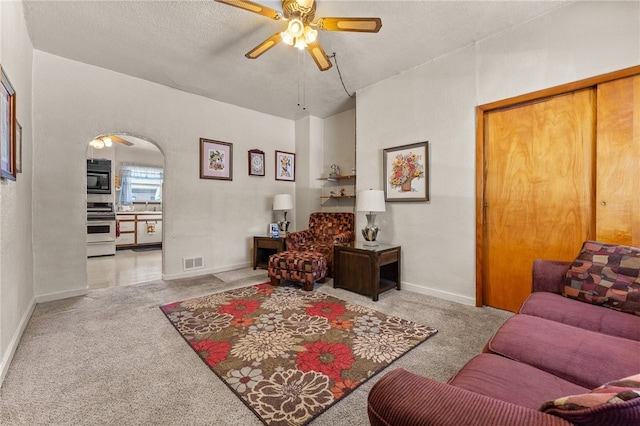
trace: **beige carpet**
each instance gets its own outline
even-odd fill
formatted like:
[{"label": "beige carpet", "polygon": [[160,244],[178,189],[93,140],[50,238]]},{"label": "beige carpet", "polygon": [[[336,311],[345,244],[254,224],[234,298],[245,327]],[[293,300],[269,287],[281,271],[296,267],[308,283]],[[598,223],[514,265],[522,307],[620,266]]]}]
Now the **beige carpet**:
[{"label": "beige carpet", "polygon": [[[248,268],[235,272],[235,281],[225,281],[215,276],[169,281],[158,281],[125,287],[96,290],[85,296],[38,305],[19,345],[0,392],[0,424],[15,425],[123,424],[210,425],[261,425],[260,421],[209,369],[175,331],[158,307],[162,304],[267,281],[266,273]],[[348,291],[333,288],[329,280],[315,290],[389,314],[412,320],[439,329],[438,334],[403,357],[313,421],[311,425],[367,425],[366,398],[371,386],[388,370],[399,367],[443,381],[447,379],[469,359],[479,353],[485,342],[511,313],[489,308],[475,308],[409,292],[392,290],[381,295],[378,302]]]}]

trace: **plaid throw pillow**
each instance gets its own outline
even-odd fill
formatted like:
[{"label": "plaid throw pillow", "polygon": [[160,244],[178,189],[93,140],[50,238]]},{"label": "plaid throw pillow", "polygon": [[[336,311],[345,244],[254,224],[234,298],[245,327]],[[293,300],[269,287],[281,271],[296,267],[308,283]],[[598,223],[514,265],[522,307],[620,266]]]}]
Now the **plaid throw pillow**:
[{"label": "plaid throw pillow", "polygon": [[559,398],[553,401],[549,401],[542,405],[540,411],[560,417],[577,425],[585,425],[640,424],[640,374],[601,385],[588,394],[574,395]]},{"label": "plaid throw pillow", "polygon": [[592,241],[586,241],[577,257],[567,272],[563,294],[565,296],[589,303],[601,305],[624,312],[640,315],[640,249],[628,246],[608,244]]}]

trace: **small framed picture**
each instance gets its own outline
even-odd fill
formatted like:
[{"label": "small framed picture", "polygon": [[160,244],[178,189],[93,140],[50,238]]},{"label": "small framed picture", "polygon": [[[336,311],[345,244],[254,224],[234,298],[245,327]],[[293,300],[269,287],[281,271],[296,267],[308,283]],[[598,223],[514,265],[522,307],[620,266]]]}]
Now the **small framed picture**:
[{"label": "small framed picture", "polygon": [[383,168],[385,201],[429,201],[428,186],[428,177],[429,173],[428,162],[428,142],[422,142],[413,144],[400,146],[383,150]]},{"label": "small framed picture", "polygon": [[251,176],[265,176],[265,155],[263,151],[254,149],[248,151],[248,174]]},{"label": "small framed picture", "polygon": [[269,233],[271,237],[278,237],[279,235],[280,230],[278,224],[276,223],[271,223],[269,226]]},{"label": "small framed picture", "polygon": [[282,181],[295,181],[295,154],[293,153],[279,151],[275,151],[275,179]]},{"label": "small framed picture", "polygon": [[201,138],[200,141],[200,178],[209,179],[232,180],[232,168],[233,164],[232,151],[232,144],[218,141]]}]

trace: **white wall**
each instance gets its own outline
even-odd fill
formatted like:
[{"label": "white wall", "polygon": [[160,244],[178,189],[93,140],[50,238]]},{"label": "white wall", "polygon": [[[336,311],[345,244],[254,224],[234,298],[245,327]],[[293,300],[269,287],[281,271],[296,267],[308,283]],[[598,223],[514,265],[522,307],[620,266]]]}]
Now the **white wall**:
[{"label": "white wall", "polygon": [[12,2],[0,1],[0,62],[16,92],[17,119],[23,128],[22,139],[22,166],[23,172],[18,174],[16,181],[0,180],[0,295],[0,383],[1,383],[24,328],[35,305],[33,283],[33,262],[31,237],[32,225],[31,207],[32,201],[32,111],[31,100],[32,78],[32,46],[28,36],[20,2]]},{"label": "white wall", "polygon": [[310,213],[320,210],[320,183],[318,179],[321,175],[323,154],[324,132],[323,120],[313,116],[309,116],[296,121],[295,125],[296,143],[296,173],[294,222],[289,230],[301,230],[307,228]]},{"label": "white wall", "polygon": [[[640,64],[640,2],[578,2],[491,38],[482,41],[359,91],[357,97],[357,139],[358,189],[383,189],[382,152],[383,148],[429,140],[430,170],[430,203],[387,203],[387,212],[376,215],[381,231],[377,240],[402,245],[403,288],[469,304],[475,304],[475,106]],[[357,230],[365,225],[365,218],[357,217]]]},{"label": "white wall", "polygon": [[[275,149],[294,152],[294,122],[222,103],[35,50],[34,56],[34,227],[35,291],[40,301],[86,292],[87,287],[85,230],[86,198],[84,167],[87,145],[95,135],[114,132],[133,134],[155,142],[164,154],[163,223],[163,277],[170,278],[220,271],[248,265],[253,234],[266,232],[268,223],[273,220],[271,202],[273,194],[293,190],[291,182],[275,182],[273,171]],[[233,181],[199,179],[199,141],[200,137],[233,143]],[[254,148],[266,151],[266,177],[247,176],[247,151]],[[204,257],[204,268],[187,273],[182,270],[182,257]]]}]

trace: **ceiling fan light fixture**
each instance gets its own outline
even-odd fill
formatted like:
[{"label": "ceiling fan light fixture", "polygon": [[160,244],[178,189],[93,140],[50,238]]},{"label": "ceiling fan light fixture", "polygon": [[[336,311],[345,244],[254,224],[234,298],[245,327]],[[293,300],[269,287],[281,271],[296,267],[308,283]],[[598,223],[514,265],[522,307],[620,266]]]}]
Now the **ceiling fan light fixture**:
[{"label": "ceiling fan light fixture", "polygon": [[280,33],[281,38],[283,42],[291,46],[293,46],[294,42],[294,38],[288,31],[284,31]]},{"label": "ceiling fan light fixture", "polygon": [[312,43],[317,40],[317,36],[318,34],[317,30],[313,29],[309,26],[305,26],[304,33],[304,39],[307,45],[308,44]]},{"label": "ceiling fan light fixture", "polygon": [[287,31],[294,37],[299,37],[303,35],[305,27],[301,19],[300,19],[296,17],[289,22]]},{"label": "ceiling fan light fixture", "polygon": [[105,146],[107,147],[111,147],[112,145],[112,139],[109,137],[106,137],[102,138],[102,142],[103,141]]},{"label": "ceiling fan light fixture", "polygon": [[105,144],[102,140],[98,139],[95,139],[91,141],[89,145],[93,148],[97,149],[101,149],[104,148]]},{"label": "ceiling fan light fixture", "polygon": [[295,44],[294,47],[300,50],[302,50],[306,49],[307,45],[307,44],[303,38],[296,38]]}]

